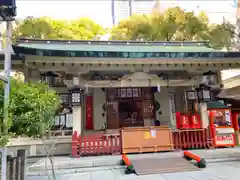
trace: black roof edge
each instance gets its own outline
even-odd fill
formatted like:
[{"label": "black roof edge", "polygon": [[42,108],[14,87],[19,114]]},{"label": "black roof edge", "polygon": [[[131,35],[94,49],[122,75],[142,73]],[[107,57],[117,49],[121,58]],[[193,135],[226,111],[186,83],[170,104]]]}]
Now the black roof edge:
[{"label": "black roof edge", "polygon": [[174,45],[178,46],[187,45],[202,45],[207,46],[209,45],[209,41],[131,41],[113,40],[109,41],[95,40],[58,40],[44,39],[46,40],[41,39],[23,38],[18,38],[15,44],[16,45],[19,43],[29,43],[40,44],[45,43],[50,44],[109,44],[120,45],[127,44],[150,45]]},{"label": "black roof edge", "polygon": [[[12,54],[11,57],[12,60],[23,60],[26,58],[24,57],[20,57],[20,56],[16,54]],[[0,61],[4,60],[4,54],[0,54]]]}]

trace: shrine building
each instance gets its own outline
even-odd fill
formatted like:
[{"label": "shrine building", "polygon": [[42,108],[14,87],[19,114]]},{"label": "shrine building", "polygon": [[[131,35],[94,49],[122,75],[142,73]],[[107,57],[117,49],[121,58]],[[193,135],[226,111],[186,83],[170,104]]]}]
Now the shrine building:
[{"label": "shrine building", "polygon": [[[184,94],[186,90],[190,90],[198,86],[201,82],[203,73],[210,71],[216,74],[216,85],[222,84],[220,72],[221,70],[240,67],[240,52],[224,52],[215,50],[210,47],[207,42],[147,42],[125,41],[81,41],[20,39],[12,46],[15,53],[12,68],[24,72],[25,80],[42,80],[46,82],[60,94],[63,104],[69,111],[64,117],[56,118],[56,129],[60,126],[64,126],[64,129],[71,131],[76,131],[80,134],[86,134],[101,130],[112,129],[117,129],[125,127],[153,126],[157,124],[162,125],[166,125],[174,129],[176,128],[176,122],[175,111],[182,112],[187,111],[193,106],[185,101]],[[78,88],[82,88],[80,97],[73,91]],[[71,98],[68,97],[71,91],[72,94]],[[206,121],[204,126],[208,126]]]}]

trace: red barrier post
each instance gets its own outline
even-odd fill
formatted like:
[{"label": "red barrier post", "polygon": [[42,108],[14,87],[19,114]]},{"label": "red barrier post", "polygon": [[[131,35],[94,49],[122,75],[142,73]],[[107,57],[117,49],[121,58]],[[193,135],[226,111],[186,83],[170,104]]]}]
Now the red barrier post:
[{"label": "red barrier post", "polygon": [[72,156],[74,157],[78,157],[78,133],[79,132],[75,131],[74,132],[72,135]]},{"label": "red barrier post", "polygon": [[126,175],[127,174],[135,173],[134,167],[133,166],[126,154],[122,154],[122,159],[123,163],[122,164],[127,166],[126,170],[125,171]]},{"label": "red barrier post", "polygon": [[196,162],[197,167],[201,168],[205,168],[206,166],[206,161],[204,159],[197,155],[192,153],[193,152],[188,151],[184,151],[184,158],[189,161],[191,160],[195,160]]}]

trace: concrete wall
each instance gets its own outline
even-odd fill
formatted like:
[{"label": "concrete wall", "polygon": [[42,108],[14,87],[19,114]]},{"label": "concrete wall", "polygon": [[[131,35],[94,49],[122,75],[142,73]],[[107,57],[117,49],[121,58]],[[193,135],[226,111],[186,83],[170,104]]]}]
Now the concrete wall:
[{"label": "concrete wall", "polygon": [[[184,92],[187,88],[178,87],[174,88],[161,87],[161,92],[157,92],[154,94],[156,102],[157,100],[160,105],[160,109],[157,111],[156,112],[156,118],[158,121],[159,119],[161,124],[165,124],[172,127],[172,128],[176,127],[176,125],[175,112],[178,111],[183,112],[184,110],[185,103],[184,98]],[[173,104],[171,106],[171,100]],[[160,110],[162,114],[159,114]],[[169,99],[173,98],[172,99],[172,100]]]},{"label": "concrete wall", "polygon": [[29,80],[38,81],[40,80],[40,72],[36,70],[31,70],[29,73]]},{"label": "concrete wall", "polygon": [[[93,91],[93,108],[94,106],[93,112],[94,126],[94,130],[100,130],[105,122],[106,122],[106,113],[105,111],[104,113],[103,106],[106,102],[106,93],[101,90],[101,88],[94,88]],[[102,114],[104,114],[105,115],[103,118]]]},{"label": "concrete wall", "polygon": [[176,101],[176,111],[181,112],[183,112],[185,109],[185,104],[184,95],[184,91],[188,88],[178,87],[175,89],[176,98],[175,103]]},{"label": "concrete wall", "polygon": [[[161,124],[171,125],[170,120],[170,107],[169,109],[170,105],[168,95],[169,89],[165,87],[162,87],[161,90],[161,92],[157,92],[154,94],[155,100],[156,101],[160,104],[160,108],[156,113],[156,120],[159,120]],[[161,114],[158,113],[161,111]]]},{"label": "concrete wall", "polygon": [[[51,152],[52,154],[57,155],[70,155],[71,153],[71,145],[72,141],[71,136],[67,136],[63,137],[55,138],[48,140],[36,140],[29,138],[21,138],[11,139],[8,145],[8,154],[11,155],[16,156],[16,153],[18,149],[25,149],[27,152],[27,156],[46,156],[50,151],[50,149],[52,149]],[[54,148],[51,148],[53,144],[56,144],[52,147]]]}]

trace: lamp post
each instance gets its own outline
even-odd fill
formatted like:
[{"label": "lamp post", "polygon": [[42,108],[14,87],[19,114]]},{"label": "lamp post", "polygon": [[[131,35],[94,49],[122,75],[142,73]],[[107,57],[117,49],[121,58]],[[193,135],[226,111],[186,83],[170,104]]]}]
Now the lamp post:
[{"label": "lamp post", "polygon": [[[6,135],[8,131],[7,125],[8,117],[9,100],[10,88],[10,82],[11,64],[11,23],[10,21],[7,21],[6,40],[6,47],[4,53],[5,57],[4,62],[4,75],[2,79],[4,79],[5,84],[4,91],[4,110],[3,127],[3,131],[2,133]],[[6,180],[7,167],[7,147],[2,147],[2,162],[1,166],[2,180]]]},{"label": "lamp post", "polygon": [[[16,16],[16,5],[15,0],[4,0],[0,1],[0,21],[5,21],[6,23],[6,36],[5,38],[6,42],[6,46],[4,52],[4,58],[5,56],[4,63],[4,76],[0,78],[3,79],[5,83],[4,90],[4,116],[2,126],[2,132],[5,136],[6,135],[8,131],[7,123],[8,119],[9,98],[10,90],[10,83],[11,63],[11,48],[12,26],[11,21],[14,21],[14,17]],[[6,146],[2,147],[1,166],[1,176],[2,180],[6,180],[7,178],[7,148]]]},{"label": "lamp post", "polygon": [[70,100],[71,106],[81,106],[82,98],[83,90],[77,87],[76,87],[70,90]]},{"label": "lamp post", "polygon": [[215,87],[218,87],[217,83],[217,77],[216,73],[209,71],[210,72],[203,73],[201,79],[199,86],[196,89],[188,91],[185,92],[185,98],[187,102],[199,103],[198,104],[198,110],[201,116],[202,122],[202,127],[205,128],[207,127],[209,122],[208,119],[207,106],[207,102],[212,101],[213,101],[215,97],[214,96],[213,90],[217,88]]}]

